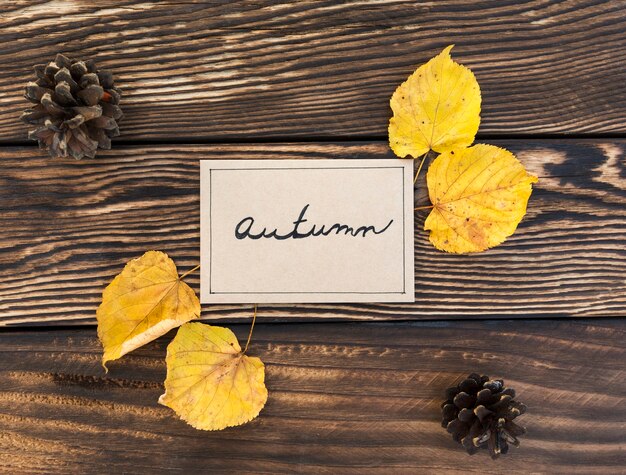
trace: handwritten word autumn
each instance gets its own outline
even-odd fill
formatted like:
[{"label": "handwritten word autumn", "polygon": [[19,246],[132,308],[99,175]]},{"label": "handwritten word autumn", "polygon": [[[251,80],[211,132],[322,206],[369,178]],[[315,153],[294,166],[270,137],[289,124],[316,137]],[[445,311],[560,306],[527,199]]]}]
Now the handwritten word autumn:
[{"label": "handwritten word autumn", "polygon": [[287,231],[282,233],[275,227],[273,229],[266,227],[254,229],[255,221],[253,217],[249,216],[241,220],[235,227],[235,237],[240,240],[248,238],[255,240],[263,238],[273,238],[278,240],[297,239],[301,239],[311,237],[328,236],[333,233],[337,235],[342,234],[353,237],[360,236],[365,238],[368,233],[381,234],[388,230],[394,220],[392,219],[388,222],[386,226],[377,229],[374,225],[363,225],[355,227],[346,224],[336,223],[331,225],[305,224],[309,222],[305,217],[307,211],[310,205],[306,204],[303,208],[299,216],[293,223],[293,228]]}]

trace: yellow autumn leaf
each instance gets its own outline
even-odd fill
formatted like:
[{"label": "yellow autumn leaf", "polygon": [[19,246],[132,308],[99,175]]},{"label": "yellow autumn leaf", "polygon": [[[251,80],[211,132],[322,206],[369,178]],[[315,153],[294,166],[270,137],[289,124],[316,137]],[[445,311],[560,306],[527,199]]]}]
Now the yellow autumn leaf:
[{"label": "yellow autumn leaf", "polygon": [[167,376],[165,382],[165,393],[159,397],[159,403],[171,408],[185,421],[195,428],[205,430],[218,430],[245,423],[257,417],[266,402],[268,395],[264,382],[265,373],[263,364],[259,358],[246,356],[242,351],[236,337],[230,329],[198,323],[188,323],[181,327],[167,349]]},{"label": "yellow autumn leaf", "polygon": [[446,152],[437,157],[429,168],[427,176],[427,186],[431,202],[434,206],[425,223],[425,229],[430,231],[430,240],[436,248],[449,252],[458,253],[478,252],[500,244],[515,231],[518,224],[525,214],[528,200],[532,191],[532,183],[537,182],[537,177],[528,174],[522,165],[511,152],[495,146],[479,144],[472,147]]},{"label": "yellow autumn leaf", "polygon": [[102,302],[97,311],[98,335],[104,349],[102,363],[105,368],[108,361],[114,360],[135,349],[163,335],[173,328],[177,327],[200,315],[200,303],[194,291],[179,278],[175,264],[165,253],[157,251],[148,251],[142,256],[129,262],[122,271],[104,290]]},{"label": "yellow autumn leaf", "polygon": [[389,123],[389,143],[395,154],[403,158],[409,155],[416,158],[432,150],[440,153],[471,145],[478,130],[480,119],[481,96],[479,86],[472,72],[467,68],[453,61],[450,56],[451,45],[444,49],[440,54],[421,66],[403,83],[398,87],[392,96],[390,104],[394,114]]}]

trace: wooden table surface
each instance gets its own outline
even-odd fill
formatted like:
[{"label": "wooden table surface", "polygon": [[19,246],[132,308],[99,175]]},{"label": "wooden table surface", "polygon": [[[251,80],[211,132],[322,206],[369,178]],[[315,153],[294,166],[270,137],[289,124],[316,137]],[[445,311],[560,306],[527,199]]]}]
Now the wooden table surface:
[{"label": "wooden table surface", "polygon": [[[184,2],[3,0],[0,7],[0,472],[12,473],[450,473],[626,473],[626,45],[624,1],[308,1]],[[483,108],[479,140],[510,148],[539,180],[517,233],[497,248],[481,254],[457,257],[434,250],[423,229],[424,212],[415,214],[415,304],[262,305],[250,351],[265,361],[270,399],[258,419],[246,425],[217,432],[195,431],[156,401],[163,390],[165,349],[172,333],[112,363],[108,375],[100,367],[101,348],[96,336],[95,313],[103,288],[128,260],[151,248],[169,252],[183,271],[199,261],[199,159],[278,159],[395,158],[387,144],[390,94],[413,70],[449,44],[455,44],[454,57],[474,71],[482,88]],[[35,64],[51,61],[57,52],[97,60],[100,67],[112,70],[123,94],[122,136],[93,160],[50,159],[28,140],[18,114],[29,105],[21,96]],[[494,462],[484,453],[468,457],[439,424],[443,390],[472,371],[506,379],[530,409],[520,420],[529,430],[520,448]],[[247,334],[251,311],[248,305],[203,306],[203,320],[225,322],[243,339]],[[427,203],[422,179],[416,184],[416,204]],[[197,275],[187,281],[199,291]]]}]

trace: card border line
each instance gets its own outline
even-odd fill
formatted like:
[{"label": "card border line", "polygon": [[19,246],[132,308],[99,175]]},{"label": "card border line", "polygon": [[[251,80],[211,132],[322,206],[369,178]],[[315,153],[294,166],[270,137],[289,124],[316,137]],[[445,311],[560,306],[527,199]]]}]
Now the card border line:
[{"label": "card border line", "polygon": [[[406,178],[405,174],[407,167],[403,166],[389,166],[391,167],[378,166],[366,167],[368,166],[351,167],[347,166],[345,167],[271,167],[249,168],[209,168],[209,198],[210,202],[209,207],[209,295],[225,295],[274,294],[278,295],[295,294],[300,294],[304,295],[313,294],[359,295],[406,295],[406,241],[405,184]],[[354,170],[380,169],[402,169],[402,218],[403,222],[402,231],[403,244],[402,248],[403,276],[402,274],[403,291],[385,291],[367,292],[349,291],[345,292],[337,291],[256,291],[252,292],[236,291],[225,291],[215,292],[212,288],[212,212],[211,212],[213,204],[212,195],[212,171],[224,171],[293,170],[347,170],[345,169]]]}]

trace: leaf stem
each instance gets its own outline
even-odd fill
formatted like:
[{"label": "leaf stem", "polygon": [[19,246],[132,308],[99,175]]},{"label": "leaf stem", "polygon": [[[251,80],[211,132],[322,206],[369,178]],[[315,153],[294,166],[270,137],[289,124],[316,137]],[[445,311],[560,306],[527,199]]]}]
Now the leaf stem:
[{"label": "leaf stem", "polygon": [[186,272],[179,277],[179,281],[180,279],[181,281],[188,275],[200,268],[200,265],[198,265],[196,266],[190,270]]},{"label": "leaf stem", "polygon": [[429,153],[430,152],[426,152],[421,158],[421,160],[414,178],[414,185],[415,185],[419,176],[424,163]]},{"label": "leaf stem", "polygon": [[[431,151],[430,149],[429,151],[424,154],[421,158],[421,160],[414,179],[414,186],[419,176],[423,166]],[[413,209],[415,210],[414,211],[434,208],[433,204],[428,206],[417,207]]]},{"label": "leaf stem", "polygon": [[255,304],[254,307],[253,318],[248,337],[243,353],[245,354],[247,350],[250,343],[255,323],[257,315],[257,304]]}]

